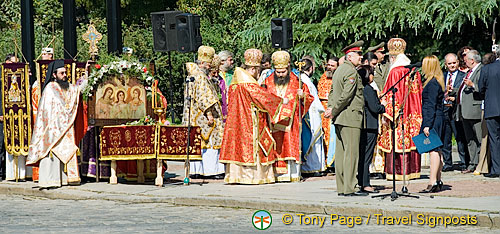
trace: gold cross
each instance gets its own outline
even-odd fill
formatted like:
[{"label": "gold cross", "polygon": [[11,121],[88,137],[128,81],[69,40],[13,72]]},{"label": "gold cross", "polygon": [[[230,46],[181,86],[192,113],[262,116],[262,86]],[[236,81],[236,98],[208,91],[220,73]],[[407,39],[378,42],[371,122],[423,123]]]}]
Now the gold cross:
[{"label": "gold cross", "polygon": [[91,23],[88,28],[88,29],[84,35],[82,36],[84,40],[88,43],[89,43],[89,54],[93,57],[98,54],[98,49],[97,44],[102,38],[102,34],[98,32],[93,24]]}]

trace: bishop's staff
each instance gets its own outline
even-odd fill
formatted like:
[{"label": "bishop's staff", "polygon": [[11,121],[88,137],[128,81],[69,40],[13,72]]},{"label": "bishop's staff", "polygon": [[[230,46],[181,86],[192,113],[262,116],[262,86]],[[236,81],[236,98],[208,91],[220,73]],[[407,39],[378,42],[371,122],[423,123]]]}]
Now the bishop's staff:
[{"label": "bishop's staff", "polygon": [[[299,101],[298,106],[299,120],[299,156],[302,157],[302,143],[301,139],[302,131],[302,115],[301,100],[304,104],[305,102],[305,98],[302,92],[302,96],[299,95],[298,97]],[[299,89],[302,90],[303,83],[301,79],[302,74],[303,72],[302,67],[305,66],[305,61],[304,63],[301,59],[300,61],[296,61],[295,64],[298,68],[299,72],[299,78],[298,76],[299,84]]]}]

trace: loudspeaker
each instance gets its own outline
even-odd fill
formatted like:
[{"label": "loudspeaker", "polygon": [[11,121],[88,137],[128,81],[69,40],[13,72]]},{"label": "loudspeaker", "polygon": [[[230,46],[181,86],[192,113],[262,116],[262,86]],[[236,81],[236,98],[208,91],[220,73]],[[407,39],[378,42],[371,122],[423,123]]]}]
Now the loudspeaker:
[{"label": "loudspeaker", "polygon": [[187,52],[192,52],[197,51],[198,47],[202,45],[202,39],[200,31],[200,16],[195,14],[187,13],[176,15],[177,37],[178,43],[177,50],[184,53]]},{"label": "loudspeaker", "polygon": [[287,49],[293,47],[293,39],[292,20],[288,18],[273,18],[271,21],[272,43],[272,47],[275,48]]},{"label": "loudspeaker", "polygon": [[183,13],[179,11],[163,11],[161,12],[155,12],[151,13],[152,26],[153,36],[153,47],[154,51],[160,52],[173,51],[177,50],[177,43],[176,16]]}]

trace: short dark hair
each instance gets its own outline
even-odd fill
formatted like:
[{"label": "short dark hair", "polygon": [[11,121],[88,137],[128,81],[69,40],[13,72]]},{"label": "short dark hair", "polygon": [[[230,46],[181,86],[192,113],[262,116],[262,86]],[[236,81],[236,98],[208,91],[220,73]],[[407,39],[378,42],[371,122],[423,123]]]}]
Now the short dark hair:
[{"label": "short dark hair", "polygon": [[304,59],[302,60],[305,64],[302,68],[303,71],[306,71],[312,68],[313,65],[311,60],[309,59]]},{"label": "short dark hair", "polygon": [[368,52],[364,54],[362,59],[362,63],[364,63],[366,61],[370,62],[371,60],[376,59],[378,60],[378,57],[374,54],[376,53],[370,52]]},{"label": "short dark hair", "polygon": [[339,58],[333,55],[330,55],[328,59],[328,60],[332,60],[338,63],[339,62]]},{"label": "short dark hair", "polygon": [[269,53],[265,53],[264,55],[263,53],[263,56],[261,60],[261,64],[268,62],[271,62],[271,55]]},{"label": "short dark hair", "polygon": [[17,57],[13,54],[7,54],[6,59],[5,57],[5,62],[10,61],[13,57]]},{"label": "short dark hair", "polygon": [[369,85],[370,81],[369,80],[369,76],[374,74],[373,68],[369,65],[362,65],[358,70],[358,74],[360,75],[363,86]]}]

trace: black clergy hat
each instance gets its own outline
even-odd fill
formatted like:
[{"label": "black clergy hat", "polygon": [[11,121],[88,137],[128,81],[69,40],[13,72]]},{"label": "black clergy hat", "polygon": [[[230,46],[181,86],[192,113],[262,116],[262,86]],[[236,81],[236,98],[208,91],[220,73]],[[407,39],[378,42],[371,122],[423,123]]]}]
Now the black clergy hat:
[{"label": "black clergy hat", "polygon": [[64,60],[56,60],[52,62],[48,65],[48,66],[46,75],[44,84],[43,85],[42,90],[45,88],[48,83],[54,80],[54,77],[51,75],[58,69],[64,67]]}]

